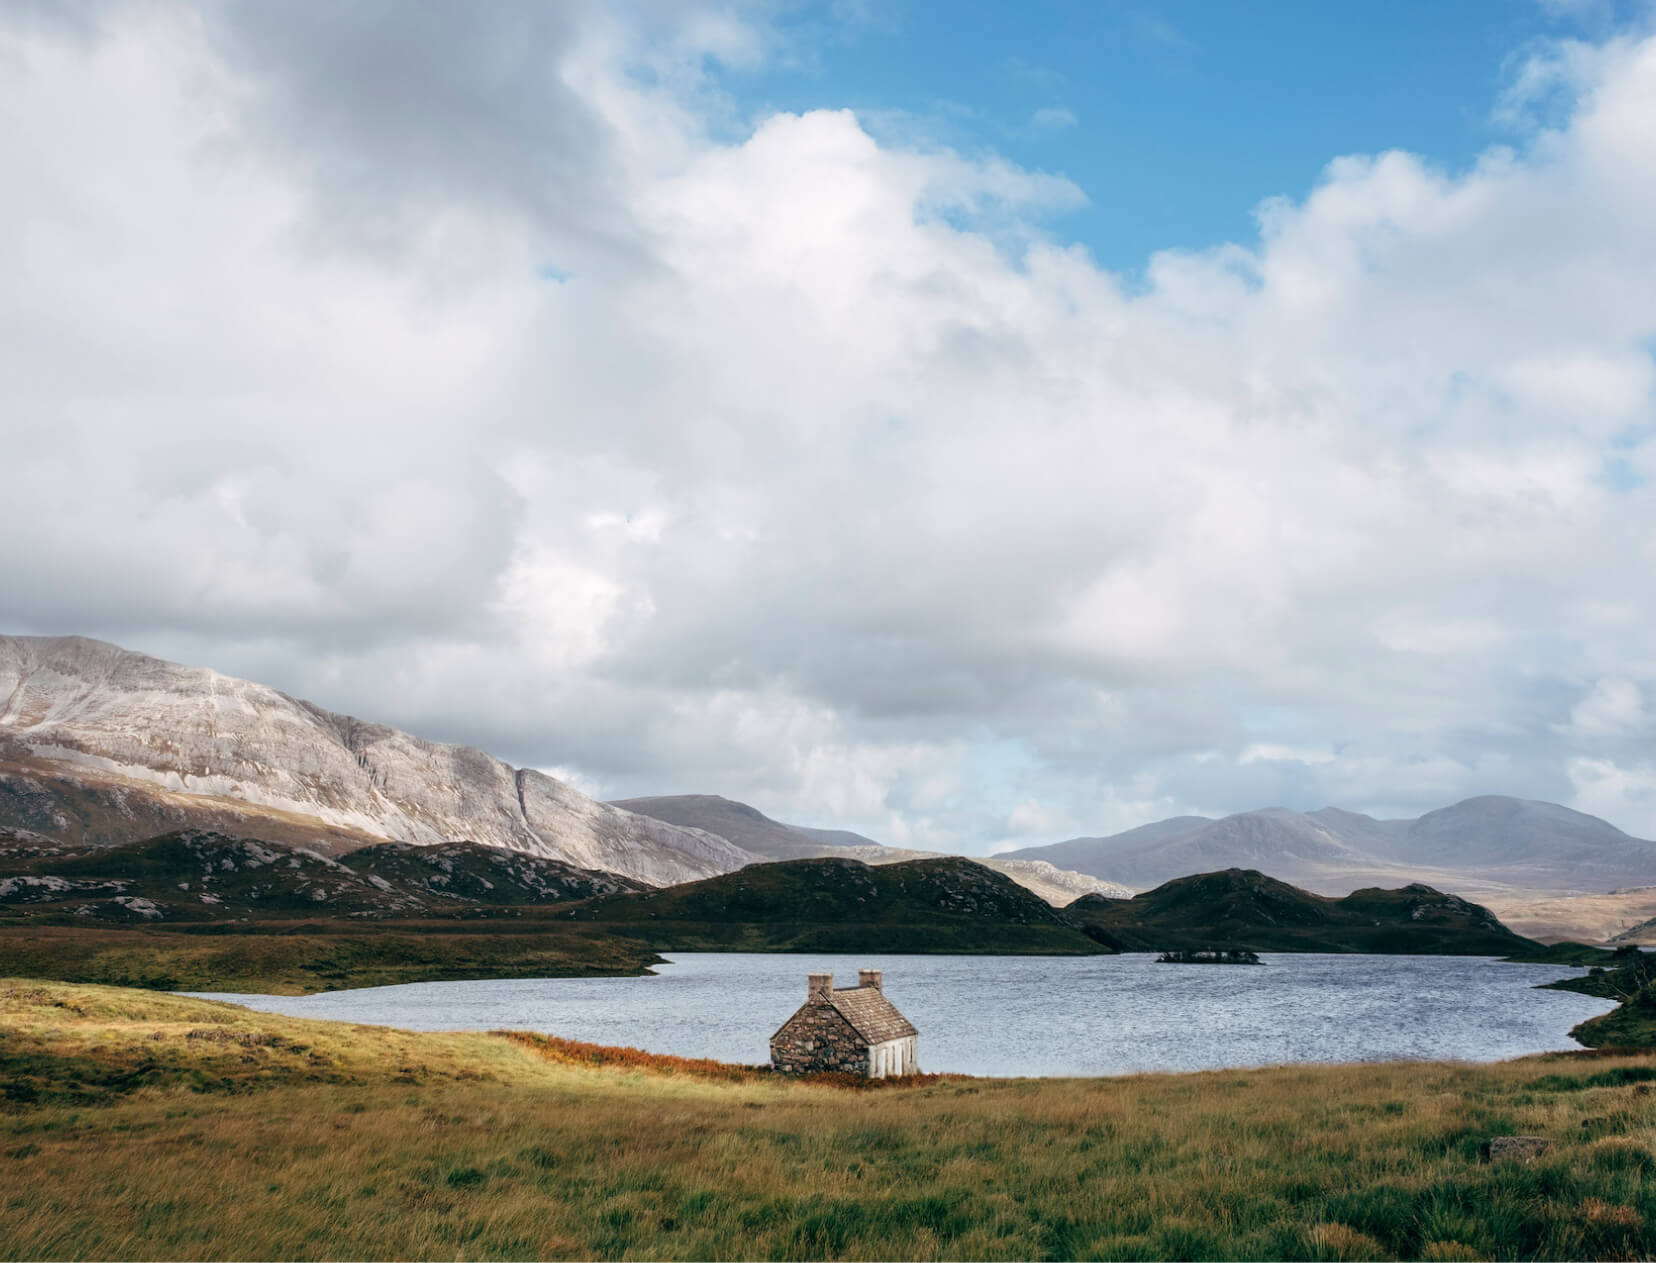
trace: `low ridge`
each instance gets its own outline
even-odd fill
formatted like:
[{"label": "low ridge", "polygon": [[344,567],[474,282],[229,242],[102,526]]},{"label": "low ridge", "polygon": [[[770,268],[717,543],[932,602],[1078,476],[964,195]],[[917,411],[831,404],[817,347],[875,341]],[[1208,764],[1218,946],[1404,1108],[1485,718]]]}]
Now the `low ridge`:
[{"label": "low ridge", "polygon": [[157,924],[273,918],[372,918],[450,915],[499,907],[555,904],[648,887],[619,875],[582,870],[552,859],[463,842],[424,847],[393,843],[368,847],[339,859],[311,850],[198,830],[180,830],[148,840],[78,852],[59,845],[0,844],[0,921]]},{"label": "low ridge", "polygon": [[563,911],[563,918],[594,924],[613,934],[639,937],[658,950],[740,950],[940,952],[1093,954],[1104,949],[1060,911],[1008,878],[966,858],[944,857],[873,866],[852,859],[810,859],[753,865],[738,872],[660,890],[597,897]]},{"label": "low ridge", "polygon": [[1070,918],[1124,951],[1225,950],[1461,955],[1506,955],[1540,946],[1511,932],[1486,908],[1416,882],[1398,889],[1363,889],[1340,898],[1317,895],[1254,870],[1233,868],[1179,878],[1124,901],[1085,896],[1065,909]]}]

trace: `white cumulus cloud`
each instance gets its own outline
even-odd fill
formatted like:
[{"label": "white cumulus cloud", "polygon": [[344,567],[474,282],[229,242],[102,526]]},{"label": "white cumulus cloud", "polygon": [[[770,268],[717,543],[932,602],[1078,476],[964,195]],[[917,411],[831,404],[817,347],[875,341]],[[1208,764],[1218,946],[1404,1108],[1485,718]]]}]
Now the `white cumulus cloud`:
[{"label": "white cumulus cloud", "polygon": [[10,631],[81,631],[259,677],[327,704],[577,775],[608,793],[723,792],[800,823],[841,824],[893,842],[966,847],[1125,827],[1153,815],[1285,803],[1415,811],[1480,791],[1558,798],[1630,826],[1650,818],[1638,755],[1656,533],[1656,369],[1656,39],[1628,33],[1540,50],[1499,103],[1520,130],[1460,172],[1402,152],[1334,157],[1313,184],[1261,206],[1258,239],[1157,255],[1132,287],[1044,226],[1089,191],[997,158],[879,143],[850,110],[771,114],[736,128],[720,69],[777,55],[762,21],[710,4],[635,13],[594,6],[408,4],[389,16],[367,6],[115,7],[76,29],[0,23],[0,232],[4,463],[0,463],[0,573]]}]

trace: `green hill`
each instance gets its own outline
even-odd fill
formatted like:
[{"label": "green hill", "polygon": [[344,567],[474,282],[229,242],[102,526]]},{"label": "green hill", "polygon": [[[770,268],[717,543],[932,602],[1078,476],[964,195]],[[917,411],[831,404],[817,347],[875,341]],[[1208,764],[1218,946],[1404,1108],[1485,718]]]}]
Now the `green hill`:
[{"label": "green hill", "polygon": [[1088,895],[1063,910],[1078,925],[1125,951],[1154,951],[1220,949],[1289,952],[1342,952],[1392,954],[1507,955],[1539,947],[1507,929],[1485,908],[1418,883],[1394,890],[1363,889],[1341,898],[1318,896],[1253,870],[1231,869],[1175,879],[1125,901]]},{"label": "green hill", "polygon": [[848,859],[808,859],[750,866],[736,872],[665,889],[596,897],[564,911],[562,917],[602,927],[608,933],[642,938],[655,950],[747,950],[1093,954],[1107,950],[1059,911],[1013,881],[968,859],[946,857],[875,866]]}]

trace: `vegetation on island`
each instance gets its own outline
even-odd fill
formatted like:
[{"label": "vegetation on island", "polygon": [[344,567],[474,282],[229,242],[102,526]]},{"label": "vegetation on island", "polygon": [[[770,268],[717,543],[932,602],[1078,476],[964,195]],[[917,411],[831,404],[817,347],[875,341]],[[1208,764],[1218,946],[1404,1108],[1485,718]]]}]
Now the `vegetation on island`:
[{"label": "vegetation on island", "polygon": [[1264,963],[1256,952],[1242,949],[1194,950],[1178,949],[1162,952],[1157,958],[1157,963],[1239,965],[1259,965]]},{"label": "vegetation on island", "polygon": [[[1656,1254],[1656,1060],[1648,1055],[1552,1054],[1492,1065],[1392,1063],[1071,1080],[932,1079],[864,1090],[519,1036],[411,1033],[361,1025],[300,1020],[154,992],[0,979],[0,1258],[75,1258],[1086,1258],[1638,1258]],[[1510,1134],[1544,1136],[1553,1146],[1529,1162],[1482,1161],[1485,1143]]]},{"label": "vegetation on island", "polygon": [[1489,955],[1507,956],[1541,947],[1504,927],[1486,908],[1418,883],[1394,890],[1362,889],[1341,898],[1315,895],[1254,870],[1232,869],[1176,879],[1125,901],[1085,895],[1064,909],[1071,920],[1125,951],[1235,950],[1274,952]]}]

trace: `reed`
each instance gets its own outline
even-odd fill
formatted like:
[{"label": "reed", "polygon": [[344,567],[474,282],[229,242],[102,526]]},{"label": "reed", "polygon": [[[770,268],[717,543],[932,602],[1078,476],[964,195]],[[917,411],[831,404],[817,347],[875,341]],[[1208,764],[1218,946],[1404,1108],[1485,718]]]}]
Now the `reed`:
[{"label": "reed", "polygon": [[[1077,1080],[937,1079],[868,1092],[534,1037],[410,1032],[280,1017],[174,996],[114,988],[0,980],[0,1256],[27,1258],[542,1258],[1636,1258],[1656,1254],[1656,1061],[1647,1055],[1549,1055],[1493,1065],[1403,1063]],[[1528,1165],[1489,1165],[1478,1158],[1483,1141],[1511,1132],[1552,1137],[1556,1148]]]}]

